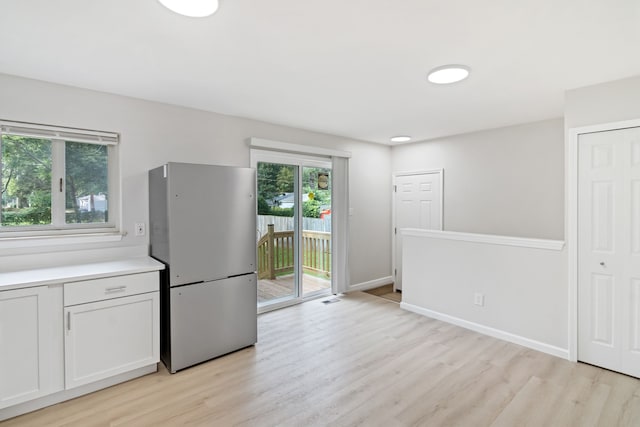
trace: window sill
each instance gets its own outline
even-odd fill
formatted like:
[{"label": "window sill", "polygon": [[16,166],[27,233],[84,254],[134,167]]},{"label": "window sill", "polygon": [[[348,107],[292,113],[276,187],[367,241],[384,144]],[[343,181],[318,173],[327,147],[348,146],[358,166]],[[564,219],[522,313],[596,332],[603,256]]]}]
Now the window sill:
[{"label": "window sill", "polygon": [[121,241],[124,235],[120,233],[115,232],[111,233],[93,233],[71,234],[44,236],[0,237],[0,249],[9,249],[51,246],[78,244],[96,243],[100,243]]}]

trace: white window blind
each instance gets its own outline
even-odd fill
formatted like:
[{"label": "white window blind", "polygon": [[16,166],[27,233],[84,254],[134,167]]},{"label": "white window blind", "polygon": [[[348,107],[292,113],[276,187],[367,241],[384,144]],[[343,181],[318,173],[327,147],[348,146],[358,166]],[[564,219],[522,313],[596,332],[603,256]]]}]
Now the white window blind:
[{"label": "white window blind", "polygon": [[3,133],[26,137],[41,138],[63,140],[73,142],[90,143],[104,145],[117,145],[119,138],[118,134],[107,132],[77,129],[68,128],[18,122],[4,121],[0,121],[0,132]]}]

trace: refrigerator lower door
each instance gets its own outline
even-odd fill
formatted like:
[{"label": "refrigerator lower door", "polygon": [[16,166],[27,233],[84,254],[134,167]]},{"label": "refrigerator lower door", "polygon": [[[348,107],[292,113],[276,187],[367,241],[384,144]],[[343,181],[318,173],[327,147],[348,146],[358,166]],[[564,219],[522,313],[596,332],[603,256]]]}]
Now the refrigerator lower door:
[{"label": "refrigerator lower door", "polygon": [[169,369],[171,373],[257,343],[257,281],[255,273],[230,278],[178,287],[170,288],[170,310],[171,352]]}]

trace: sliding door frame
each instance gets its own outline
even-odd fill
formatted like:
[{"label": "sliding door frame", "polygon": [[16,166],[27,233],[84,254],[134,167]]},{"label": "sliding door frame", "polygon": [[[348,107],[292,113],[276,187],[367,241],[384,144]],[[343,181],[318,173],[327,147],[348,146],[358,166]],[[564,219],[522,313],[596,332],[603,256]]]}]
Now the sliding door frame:
[{"label": "sliding door frame", "polygon": [[[296,167],[297,172],[294,178],[294,192],[296,199],[294,206],[294,245],[295,249],[294,258],[294,278],[295,288],[293,297],[284,297],[275,302],[258,306],[258,313],[261,313],[297,304],[309,300],[331,294],[331,287],[325,291],[316,291],[304,296],[303,291],[303,249],[302,244],[303,208],[302,180],[304,167],[312,167],[332,169],[332,163],[330,157],[306,154],[298,154],[256,149],[250,149],[250,167],[257,169],[258,163],[264,163],[281,164]],[[334,175],[330,174],[331,180]],[[333,229],[332,231],[332,242],[333,240]]]}]

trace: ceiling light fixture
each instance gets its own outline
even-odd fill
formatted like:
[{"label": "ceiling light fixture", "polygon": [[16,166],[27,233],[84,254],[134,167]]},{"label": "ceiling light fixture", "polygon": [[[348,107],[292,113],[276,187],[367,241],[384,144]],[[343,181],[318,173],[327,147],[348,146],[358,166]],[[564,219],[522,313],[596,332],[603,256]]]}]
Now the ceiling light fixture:
[{"label": "ceiling light fixture", "polygon": [[391,142],[407,142],[411,140],[412,139],[410,136],[406,136],[402,135],[400,136],[395,136],[390,138]]},{"label": "ceiling light fixture", "polygon": [[161,4],[176,13],[190,17],[206,17],[212,15],[217,11],[219,4],[218,0],[158,0]]},{"label": "ceiling light fixture", "polygon": [[438,84],[449,84],[461,81],[467,78],[470,73],[470,68],[463,65],[445,65],[432,69],[429,73],[427,78],[431,83]]}]

